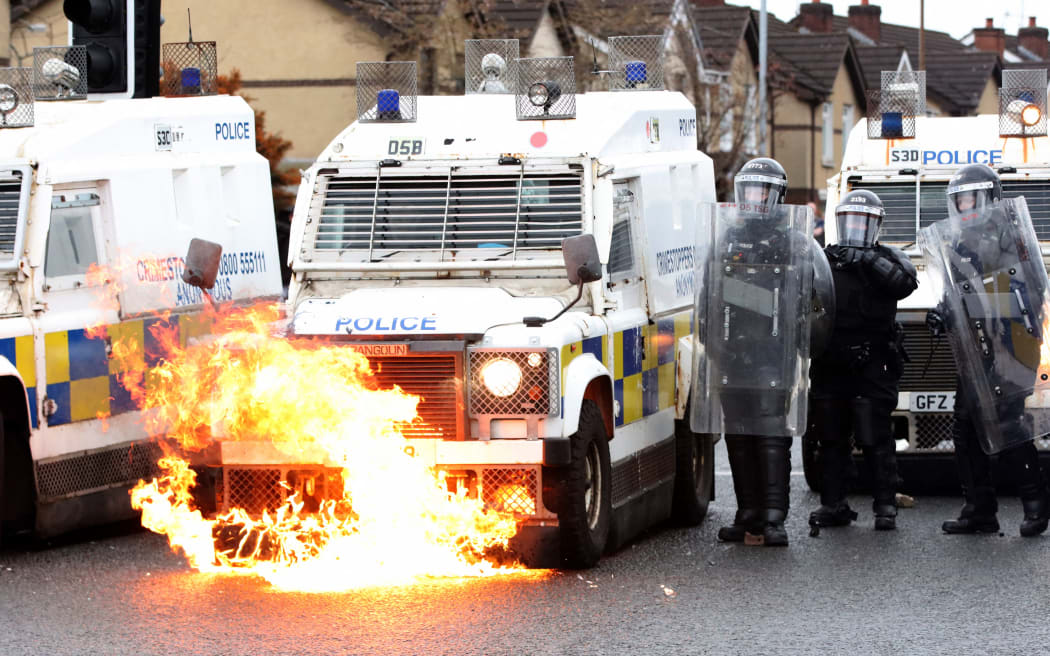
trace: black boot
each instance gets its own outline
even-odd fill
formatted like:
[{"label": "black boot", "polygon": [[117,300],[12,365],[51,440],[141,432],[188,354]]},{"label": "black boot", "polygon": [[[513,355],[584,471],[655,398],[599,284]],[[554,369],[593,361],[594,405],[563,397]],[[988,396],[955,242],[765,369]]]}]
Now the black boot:
[{"label": "black boot", "polygon": [[789,508],[790,472],[790,455],[791,437],[772,437],[765,436],[757,438],[758,459],[760,464],[759,470],[761,478],[761,494],[763,510],[762,517],[762,543],[768,546],[788,546],[788,538],[784,525]]},{"label": "black boot", "polygon": [[897,472],[894,445],[883,440],[875,446],[863,448],[865,460],[873,486],[873,502],[874,526],[875,530],[895,530],[897,513],[896,494]]},{"label": "black boot", "polygon": [[857,513],[851,509],[846,501],[843,501],[834,506],[830,506],[822,504],[819,508],[811,513],[809,520],[810,526],[821,527],[832,527],[847,526],[858,517]]},{"label": "black boot", "polygon": [[877,502],[873,504],[874,522],[874,526],[875,530],[896,530],[896,525],[897,507],[894,499],[894,503],[879,503]]},{"label": "black boot", "polygon": [[989,459],[978,444],[976,430],[963,398],[961,389],[958,390],[953,420],[953,441],[955,449],[955,457],[964,497],[965,503],[957,519],[945,521],[942,525],[942,531],[950,534],[998,533],[999,525],[996,517],[997,505],[994,488],[992,484]]},{"label": "black boot", "polygon": [[1024,511],[1024,518],[1020,526],[1020,535],[1024,537],[1030,537],[1037,536],[1045,532],[1048,526],[1048,505],[1045,495],[1039,495],[1038,497],[1030,499],[1022,499],[1022,503]]},{"label": "black boot", "polygon": [[720,527],[718,534],[718,540],[726,542],[742,542],[749,530],[756,532],[760,530],[761,516],[757,492],[758,486],[758,457],[753,436],[733,435],[726,435],[726,443],[738,507],[732,525]]},{"label": "black boot", "polygon": [[845,526],[857,518],[846,502],[848,483],[851,479],[852,462],[850,444],[851,424],[848,405],[844,399],[834,398],[814,398],[809,402],[813,431],[819,441],[820,489],[821,506],[810,514],[809,525],[814,528],[837,526]]},{"label": "black boot", "polygon": [[1047,492],[1038,460],[1038,453],[1032,441],[1020,446],[1003,452],[999,457],[1006,462],[1008,469],[1018,482],[1018,492],[1024,511],[1024,517],[1020,527],[1020,535],[1026,537],[1041,535],[1047,529],[1050,507],[1047,497]]},{"label": "black boot", "polygon": [[954,534],[998,533],[1000,527],[996,517],[997,504],[993,487],[980,487],[972,490],[964,488],[964,494],[966,501],[957,519],[945,521],[942,525],[942,529],[945,533]]}]

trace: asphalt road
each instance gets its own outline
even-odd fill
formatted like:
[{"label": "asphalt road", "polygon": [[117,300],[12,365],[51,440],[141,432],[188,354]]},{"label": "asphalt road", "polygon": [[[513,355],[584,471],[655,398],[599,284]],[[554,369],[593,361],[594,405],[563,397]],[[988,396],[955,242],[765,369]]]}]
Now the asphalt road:
[{"label": "asphalt road", "polygon": [[1050,635],[1044,604],[1050,597],[1050,537],[1023,539],[1016,535],[1022,512],[1016,499],[1001,499],[1004,536],[944,536],[939,523],[959,510],[958,499],[920,498],[915,508],[902,510],[897,533],[874,533],[867,500],[857,496],[852,505],[862,511],[859,523],[847,529],[826,529],[819,538],[808,538],[807,516],[818,500],[805,487],[797,457],[792,483],[791,547],[782,549],[720,544],[714,537],[718,526],[730,519],[735,506],[722,445],[718,446],[718,496],[705,523],[696,529],[659,529],[605,559],[592,571],[480,580],[439,581],[411,586],[332,594],[279,593],[257,578],[197,574],[168,549],[164,538],[141,532],[112,536],[101,533],[39,551],[0,550],[0,655],[129,654],[740,654],[846,653],[857,654],[1035,654],[1050,651]]}]

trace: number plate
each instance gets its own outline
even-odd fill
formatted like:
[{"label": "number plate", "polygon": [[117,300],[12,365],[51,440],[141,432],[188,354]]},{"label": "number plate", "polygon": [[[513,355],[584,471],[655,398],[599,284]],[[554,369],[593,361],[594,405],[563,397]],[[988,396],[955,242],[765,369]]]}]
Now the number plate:
[{"label": "number plate", "polygon": [[387,154],[391,156],[418,156],[423,154],[426,141],[422,138],[392,138],[388,140],[388,150]]},{"label": "number plate", "polygon": [[953,411],[955,398],[955,392],[928,392],[924,393],[914,392],[910,392],[909,410],[916,413],[929,412],[936,412],[949,413]]},{"label": "number plate", "polygon": [[887,164],[920,164],[921,150],[916,148],[902,147],[895,147],[890,149],[888,156],[888,160]]}]

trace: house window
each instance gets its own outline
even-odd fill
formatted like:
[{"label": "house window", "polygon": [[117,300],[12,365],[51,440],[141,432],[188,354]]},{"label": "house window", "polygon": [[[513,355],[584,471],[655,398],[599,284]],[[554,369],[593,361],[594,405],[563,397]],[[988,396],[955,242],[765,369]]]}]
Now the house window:
[{"label": "house window", "polygon": [[833,141],[834,137],[833,126],[833,104],[829,102],[823,104],[822,111],[822,164],[826,167],[830,167],[834,165],[834,145]]},{"label": "house window", "polygon": [[854,107],[848,103],[843,106],[842,119],[842,151],[844,157],[848,141],[849,136],[854,124]]}]

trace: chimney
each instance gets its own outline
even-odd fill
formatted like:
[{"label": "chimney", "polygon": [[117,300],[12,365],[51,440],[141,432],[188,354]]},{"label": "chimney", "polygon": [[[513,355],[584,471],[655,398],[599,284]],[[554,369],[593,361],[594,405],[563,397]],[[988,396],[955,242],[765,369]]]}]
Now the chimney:
[{"label": "chimney", "polygon": [[869,5],[869,0],[861,0],[861,4],[850,6],[848,12],[849,26],[859,31],[877,43],[881,41],[881,8],[877,5]]},{"label": "chimney", "polygon": [[829,4],[824,4],[817,0],[811,2],[801,4],[799,8],[800,25],[812,33],[830,33],[832,30],[833,7]]},{"label": "chimney", "polygon": [[693,4],[698,7],[725,7],[725,0],[693,0]]},{"label": "chimney", "polygon": [[1019,30],[1018,37],[1020,46],[1024,48],[1037,56],[1042,60],[1047,60],[1050,56],[1050,43],[1048,39],[1050,32],[1047,28],[1036,26],[1036,17],[1030,17],[1028,27],[1023,27]]},{"label": "chimney", "polygon": [[1002,57],[1005,47],[1005,33],[1003,29],[993,27],[993,18],[987,18],[985,28],[977,28],[973,30],[974,38],[974,46],[979,50],[987,52],[993,52]]}]

